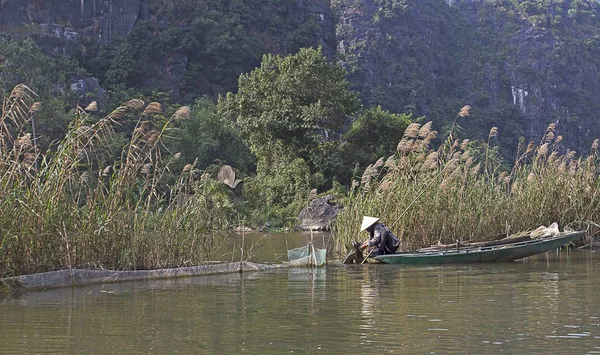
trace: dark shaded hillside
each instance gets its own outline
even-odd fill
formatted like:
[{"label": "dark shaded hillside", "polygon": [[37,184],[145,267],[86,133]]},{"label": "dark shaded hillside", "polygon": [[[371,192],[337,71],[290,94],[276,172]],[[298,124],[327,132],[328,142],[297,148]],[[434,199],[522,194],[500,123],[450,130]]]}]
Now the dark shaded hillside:
[{"label": "dark shaded hillside", "polygon": [[250,71],[258,65],[263,54],[268,53],[285,54],[295,52],[301,48],[322,45],[331,57],[335,50],[335,23],[327,2],[323,0],[228,0],[114,0],[110,1],[88,0],[61,0],[52,2],[35,0],[8,0],[0,2],[0,28],[7,39],[31,35],[43,46],[46,53],[75,55],[85,69],[106,88],[127,87],[145,90],[171,91],[173,99],[188,102],[201,95],[215,96],[236,89],[237,79],[240,73]]},{"label": "dark shaded hillside", "polygon": [[521,134],[529,139],[541,137],[550,121],[558,124],[559,133],[564,135],[567,146],[588,150],[592,140],[600,136],[600,90],[600,14],[596,1],[560,1],[510,0],[453,1],[452,7],[439,0],[396,0],[392,1],[370,0],[360,1],[340,0],[334,2],[333,8],[339,17],[338,31],[339,53],[366,105],[380,104],[387,109],[398,112],[410,111],[446,125],[454,119],[453,114],[464,104],[472,105],[473,110],[468,122],[463,123],[468,135],[486,139],[490,129],[495,126],[500,128],[499,143],[509,151],[515,149]]},{"label": "dark shaded hillside", "polygon": [[409,112],[435,120],[438,127],[448,127],[457,111],[466,103],[474,107],[469,121],[462,123],[466,136],[486,139],[491,126],[500,128],[499,143],[508,155],[517,145],[518,137],[538,138],[550,122],[558,123],[558,133],[563,135],[568,146],[587,150],[592,140],[600,136],[600,14],[597,1],[587,0],[291,0],[172,0],[76,0],[5,0],[0,3],[0,28],[6,40],[29,36],[35,38],[47,54],[73,56],[87,73],[66,74],[83,95],[94,88],[85,88],[94,76],[106,90],[134,89],[146,93],[154,91],[168,92],[172,101],[189,103],[203,94],[215,99],[220,94],[236,90],[238,75],[256,68],[263,53],[293,54],[301,47],[322,45],[329,58],[337,58],[347,68],[354,89],[358,90],[366,107],[380,106],[393,112]]}]

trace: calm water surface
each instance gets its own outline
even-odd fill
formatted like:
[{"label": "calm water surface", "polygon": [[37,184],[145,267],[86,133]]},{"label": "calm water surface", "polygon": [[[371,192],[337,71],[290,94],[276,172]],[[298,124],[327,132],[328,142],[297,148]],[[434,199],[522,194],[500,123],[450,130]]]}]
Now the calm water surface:
[{"label": "calm water surface", "polygon": [[412,354],[447,353],[585,354],[600,353],[600,252],[573,252],[545,255],[517,263],[443,267],[412,267],[377,265],[334,267],[314,271],[299,269],[271,272],[213,276],[164,281],[115,284],[33,292],[0,300],[0,354],[35,353],[78,354],[82,353],[157,354],[177,353],[218,354],[280,354],[284,353],[363,354],[398,353]]}]

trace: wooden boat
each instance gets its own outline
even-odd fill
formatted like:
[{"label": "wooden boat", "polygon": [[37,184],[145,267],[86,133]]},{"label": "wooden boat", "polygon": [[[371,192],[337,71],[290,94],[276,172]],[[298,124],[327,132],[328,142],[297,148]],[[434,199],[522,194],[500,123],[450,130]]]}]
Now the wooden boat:
[{"label": "wooden boat", "polygon": [[524,258],[556,249],[569,243],[585,234],[584,230],[564,233],[555,236],[533,239],[511,243],[476,248],[470,247],[439,251],[409,252],[402,252],[394,254],[377,256],[373,259],[383,263],[392,264],[425,265],[438,264],[478,263],[491,262],[506,262]]}]

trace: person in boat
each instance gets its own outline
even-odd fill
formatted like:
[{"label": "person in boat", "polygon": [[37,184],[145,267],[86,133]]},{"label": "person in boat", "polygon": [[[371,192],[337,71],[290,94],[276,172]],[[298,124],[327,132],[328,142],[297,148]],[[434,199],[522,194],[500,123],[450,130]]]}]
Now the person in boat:
[{"label": "person in boat", "polygon": [[379,222],[379,218],[364,216],[361,228],[361,232],[366,230],[369,234],[369,239],[360,245],[356,245],[357,249],[363,250],[367,248],[373,248],[369,256],[376,256],[380,255],[393,254],[397,252],[400,246],[400,241],[384,224]]}]

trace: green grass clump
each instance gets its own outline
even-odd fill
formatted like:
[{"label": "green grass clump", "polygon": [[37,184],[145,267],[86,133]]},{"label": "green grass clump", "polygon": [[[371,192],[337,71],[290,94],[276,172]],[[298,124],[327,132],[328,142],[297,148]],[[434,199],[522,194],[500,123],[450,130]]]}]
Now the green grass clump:
[{"label": "green grass clump", "polygon": [[[594,227],[600,222],[600,185],[598,177],[598,139],[594,143],[588,157],[577,157],[576,152],[563,148],[561,136],[556,136],[555,125],[551,123],[540,143],[520,144],[514,166],[506,168],[490,145],[498,133],[497,127],[492,128],[487,143],[478,144],[456,138],[454,124],[449,139],[434,151],[430,146],[437,134],[428,123],[424,125],[413,123],[407,128],[395,154],[386,160],[381,159],[366,169],[360,182],[355,180],[347,205],[338,217],[334,229],[337,253],[341,254],[347,251],[352,240],[365,239],[368,235],[358,233],[363,215],[377,216],[401,238],[405,249],[412,250],[438,243],[451,243],[457,240],[489,239],[499,235],[506,235],[558,222],[561,228],[570,224],[579,228],[578,221]],[[468,116],[468,110],[461,115]]]},{"label": "green grass clump", "polygon": [[[39,106],[33,99],[34,95],[27,87],[19,85],[4,102],[0,123],[0,277],[11,276],[67,268],[150,269],[193,265],[208,260],[221,238],[214,238],[215,232],[225,229],[234,214],[229,194],[224,185],[199,173],[191,163],[173,172],[180,154],[170,154],[162,143],[163,139],[175,131],[172,126],[189,116],[189,108],[183,106],[169,118],[162,117],[162,109],[159,103],[144,104],[142,100],[130,100],[104,118],[94,118],[80,107],[65,138],[57,144],[51,153],[41,155],[35,144],[35,130],[28,134]],[[134,130],[120,156],[106,162],[107,149],[115,140],[115,129],[122,120],[133,115],[140,115]]]}]

